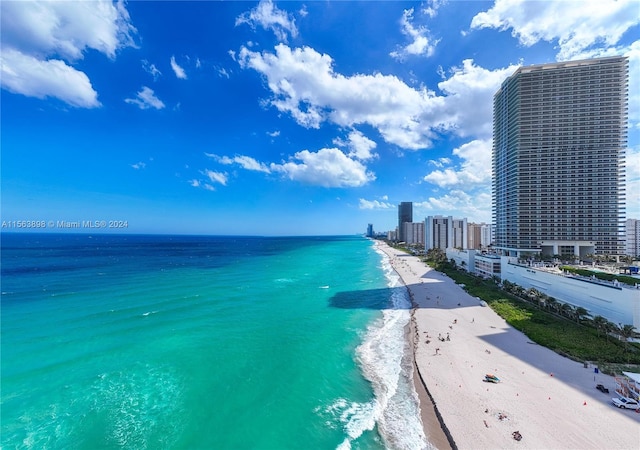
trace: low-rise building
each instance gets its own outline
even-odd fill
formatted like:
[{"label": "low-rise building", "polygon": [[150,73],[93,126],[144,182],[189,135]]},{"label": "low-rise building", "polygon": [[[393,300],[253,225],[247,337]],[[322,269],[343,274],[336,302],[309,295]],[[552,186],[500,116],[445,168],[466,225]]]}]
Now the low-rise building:
[{"label": "low-rise building", "polygon": [[457,266],[472,273],[474,272],[475,260],[477,253],[475,250],[459,250],[461,249],[448,248],[445,252],[446,256],[448,260],[453,260]]},{"label": "low-rise building", "polygon": [[533,288],[564,303],[577,307],[584,307],[592,317],[599,315],[616,324],[632,324],[636,329],[640,329],[640,289],[616,281],[612,282],[604,281],[593,278],[564,273],[558,268],[518,263],[517,258],[507,257],[501,257],[502,266],[501,277],[526,289]]},{"label": "low-rise building", "polygon": [[477,274],[486,278],[490,278],[494,276],[501,276],[502,269],[502,265],[501,256],[494,254],[477,254],[475,258],[474,271]]}]

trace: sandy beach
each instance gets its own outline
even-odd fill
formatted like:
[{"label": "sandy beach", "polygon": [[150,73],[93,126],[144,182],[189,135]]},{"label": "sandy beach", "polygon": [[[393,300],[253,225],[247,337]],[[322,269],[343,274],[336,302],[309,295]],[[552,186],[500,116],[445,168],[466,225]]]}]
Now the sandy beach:
[{"label": "sandy beach", "polygon": [[[640,415],[634,411],[615,408],[611,403],[615,385],[613,377],[594,372],[595,367],[570,360],[532,342],[526,336],[509,325],[488,307],[481,306],[479,300],[469,295],[449,278],[425,265],[418,258],[396,250],[381,242],[378,247],[388,255],[393,266],[408,288],[414,304],[410,339],[414,340],[415,371],[414,378],[420,398],[425,433],[436,448],[485,449],[640,449]],[[494,374],[502,380],[498,384],[484,382],[484,374]],[[596,384],[603,384],[612,392],[606,395],[595,389]],[[518,430],[522,440],[515,440],[512,434]]]}]

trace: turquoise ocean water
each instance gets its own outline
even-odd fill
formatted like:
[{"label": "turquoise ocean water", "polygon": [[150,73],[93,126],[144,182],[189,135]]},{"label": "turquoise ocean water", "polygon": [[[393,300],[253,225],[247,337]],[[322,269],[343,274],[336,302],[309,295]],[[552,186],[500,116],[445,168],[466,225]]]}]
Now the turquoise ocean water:
[{"label": "turquoise ocean water", "polygon": [[411,370],[403,330],[409,319],[408,300],[388,262],[369,240],[355,237],[282,238],[26,234],[2,234],[1,359],[1,448],[50,449],[337,449],[428,448],[419,417],[417,399],[410,382]]}]

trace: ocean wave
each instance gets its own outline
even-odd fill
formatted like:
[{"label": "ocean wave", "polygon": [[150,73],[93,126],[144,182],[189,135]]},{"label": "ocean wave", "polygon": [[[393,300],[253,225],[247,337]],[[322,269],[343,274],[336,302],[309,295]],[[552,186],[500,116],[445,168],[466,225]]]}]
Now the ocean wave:
[{"label": "ocean wave", "polygon": [[419,403],[413,384],[413,374],[411,348],[405,337],[405,327],[409,324],[411,303],[398,275],[393,268],[386,254],[376,248],[381,257],[381,267],[388,281],[388,287],[397,289],[391,289],[391,302],[394,308],[383,310],[381,316],[368,327],[361,344],[356,350],[356,358],[364,377],[371,383],[374,393],[374,398],[365,409],[360,405],[354,420],[349,422],[351,429],[347,428],[348,437],[339,448],[344,449],[350,448],[350,443],[367,429],[372,429],[377,424],[379,433],[387,448],[400,449],[427,449],[434,448],[427,442],[420,416]]}]

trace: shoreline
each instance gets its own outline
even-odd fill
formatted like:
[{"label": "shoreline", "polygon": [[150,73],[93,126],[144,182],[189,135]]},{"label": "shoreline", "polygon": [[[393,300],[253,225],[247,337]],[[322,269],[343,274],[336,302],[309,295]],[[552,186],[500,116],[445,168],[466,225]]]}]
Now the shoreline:
[{"label": "shoreline", "polygon": [[[424,432],[431,445],[439,449],[493,449],[497,448],[556,449],[636,449],[640,438],[640,415],[630,410],[620,410],[611,405],[611,394],[602,394],[594,388],[596,384],[604,384],[613,393],[614,379],[553,352],[532,342],[523,334],[511,327],[490,308],[481,306],[478,301],[450,279],[427,266],[416,257],[394,249],[381,241],[378,248],[388,256],[392,266],[408,290],[412,304],[411,315],[407,338],[413,350],[414,368],[414,385],[419,398]],[[502,379],[499,384],[483,383],[485,373],[494,373]],[[512,435],[517,430],[523,438],[517,442]],[[450,340],[443,339],[448,333]]]},{"label": "shoreline", "polygon": [[413,375],[412,375],[414,387],[418,396],[423,430],[430,444],[439,450],[457,450],[457,447],[450,433],[447,428],[443,418],[438,409],[419,370],[415,356],[417,341],[416,339],[417,331],[414,314],[415,310],[412,300],[412,309],[407,339],[408,339],[412,349],[411,355],[413,370]]}]

